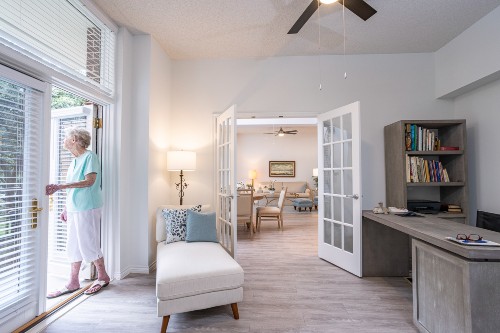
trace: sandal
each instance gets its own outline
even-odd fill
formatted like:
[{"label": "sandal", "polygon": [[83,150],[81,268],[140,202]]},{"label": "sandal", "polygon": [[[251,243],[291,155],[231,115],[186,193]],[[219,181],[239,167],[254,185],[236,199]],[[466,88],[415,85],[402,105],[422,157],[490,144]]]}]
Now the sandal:
[{"label": "sandal", "polygon": [[[95,280],[92,285],[86,290],[84,292],[85,295],[93,295],[99,292],[102,288],[106,287],[109,283],[102,280]],[[97,289],[93,291],[88,291],[91,289],[98,286],[98,289]]]},{"label": "sandal", "polygon": [[81,288],[75,288],[77,289],[69,290],[65,285],[64,287],[60,289],[49,293],[50,294],[45,297],[48,299],[50,299],[58,297],[66,294],[70,294],[80,289]]}]

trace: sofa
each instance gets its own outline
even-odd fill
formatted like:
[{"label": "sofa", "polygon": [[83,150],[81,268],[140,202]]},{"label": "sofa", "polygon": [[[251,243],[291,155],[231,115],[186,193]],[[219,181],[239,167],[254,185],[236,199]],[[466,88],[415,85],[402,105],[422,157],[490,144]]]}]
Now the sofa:
[{"label": "sofa", "polygon": [[[244,273],[241,267],[225,250],[219,243],[209,242],[191,242],[179,241],[166,244],[166,224],[162,212],[163,208],[190,208],[190,205],[176,206],[160,206],[157,211],[156,220],[157,262],[156,281],[157,315],[163,318],[161,332],[166,333],[169,320],[172,314],[198,310],[217,306],[230,304],[234,318],[239,319],[237,303],[243,301],[243,289]],[[202,205],[202,212],[210,212],[209,205]]]},{"label": "sofa", "polygon": [[275,181],[274,184],[275,192],[271,194],[268,190],[272,182],[268,181],[269,182],[262,182],[256,186],[256,193],[261,193],[265,195],[266,205],[272,205],[277,204],[277,200],[281,191],[282,187],[287,187],[287,191],[284,205],[292,205],[292,200],[296,198],[305,198],[312,199],[312,193],[306,181]]}]

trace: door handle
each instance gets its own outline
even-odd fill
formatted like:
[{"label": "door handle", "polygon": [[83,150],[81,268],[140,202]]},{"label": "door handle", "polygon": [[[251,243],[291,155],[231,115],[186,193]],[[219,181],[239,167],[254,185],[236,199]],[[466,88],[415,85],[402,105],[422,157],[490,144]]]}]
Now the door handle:
[{"label": "door handle", "polygon": [[42,211],[44,209],[40,207],[38,207],[38,201],[35,197],[33,200],[32,198],[32,205],[30,211],[32,214],[32,222],[31,227],[32,229],[36,229],[37,228],[38,218],[38,213]]},{"label": "door handle", "polygon": [[348,198],[352,198],[356,200],[359,199],[359,195],[355,194],[351,195],[343,195],[343,197]]}]

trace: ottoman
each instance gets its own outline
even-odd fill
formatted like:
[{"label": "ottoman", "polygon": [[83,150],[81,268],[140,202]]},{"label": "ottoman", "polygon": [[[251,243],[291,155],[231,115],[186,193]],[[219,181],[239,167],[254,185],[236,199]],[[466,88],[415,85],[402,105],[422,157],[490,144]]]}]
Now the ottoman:
[{"label": "ottoman", "polygon": [[299,212],[304,208],[305,212],[308,207],[310,211],[312,211],[313,203],[313,201],[309,199],[305,198],[295,198],[297,199],[293,199],[292,202],[295,211],[298,207]]}]

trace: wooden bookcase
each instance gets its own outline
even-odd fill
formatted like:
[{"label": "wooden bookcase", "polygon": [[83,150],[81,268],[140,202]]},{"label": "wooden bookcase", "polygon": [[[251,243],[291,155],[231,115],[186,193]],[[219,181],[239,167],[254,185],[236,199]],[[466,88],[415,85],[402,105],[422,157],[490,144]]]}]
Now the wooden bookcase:
[{"label": "wooden bookcase", "polygon": [[[384,127],[385,154],[386,188],[386,205],[396,207],[407,207],[408,200],[425,200],[438,201],[444,204],[460,205],[462,213],[439,212],[438,217],[444,218],[467,224],[468,220],[467,160],[466,155],[466,120],[402,120]],[[450,182],[407,182],[407,173],[406,160],[407,156],[417,156],[429,160],[440,161],[448,173]],[[459,150],[435,151],[437,150],[419,151],[406,150],[405,139],[405,129],[407,124],[413,124],[423,128],[429,129],[435,133],[441,142],[441,146],[450,146],[459,147]]]}]

